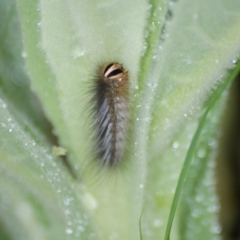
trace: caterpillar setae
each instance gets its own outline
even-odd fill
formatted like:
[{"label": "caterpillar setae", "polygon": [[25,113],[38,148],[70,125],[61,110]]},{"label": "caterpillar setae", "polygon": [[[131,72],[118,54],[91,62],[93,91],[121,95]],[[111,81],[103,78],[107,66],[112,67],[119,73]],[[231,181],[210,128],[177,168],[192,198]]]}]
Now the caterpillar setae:
[{"label": "caterpillar setae", "polygon": [[118,63],[110,63],[100,69],[94,82],[93,97],[93,111],[95,134],[95,142],[97,150],[97,156],[103,166],[115,166],[119,164],[123,157],[125,146],[129,117],[128,81],[128,71],[124,70],[123,66]]}]

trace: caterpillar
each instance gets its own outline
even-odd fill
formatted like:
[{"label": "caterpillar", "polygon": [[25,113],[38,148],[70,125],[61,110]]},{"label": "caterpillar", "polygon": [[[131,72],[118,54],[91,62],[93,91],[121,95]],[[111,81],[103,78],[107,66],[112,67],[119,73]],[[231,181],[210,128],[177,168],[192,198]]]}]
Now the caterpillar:
[{"label": "caterpillar", "polygon": [[111,63],[103,67],[101,67],[94,82],[93,97],[93,111],[95,134],[95,142],[97,150],[97,156],[103,166],[115,166],[119,164],[123,157],[125,146],[129,117],[128,81],[128,71],[126,71],[120,63]]}]

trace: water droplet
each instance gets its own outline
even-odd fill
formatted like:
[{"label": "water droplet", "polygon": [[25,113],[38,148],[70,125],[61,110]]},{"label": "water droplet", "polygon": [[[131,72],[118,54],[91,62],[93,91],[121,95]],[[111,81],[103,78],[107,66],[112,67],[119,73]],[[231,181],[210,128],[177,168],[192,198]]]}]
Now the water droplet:
[{"label": "water droplet", "polygon": [[27,53],[23,51],[21,54],[23,58],[26,58],[27,57]]},{"label": "water droplet", "polygon": [[195,198],[197,202],[202,202],[203,198],[203,196],[201,195],[196,195],[196,197]]},{"label": "water droplet", "polygon": [[191,214],[193,218],[196,218],[200,216],[201,212],[199,209],[194,209],[192,213]]},{"label": "water droplet", "polygon": [[188,65],[192,64],[192,60],[189,58],[185,59],[182,61]]},{"label": "water droplet", "polygon": [[80,225],[77,227],[80,232],[82,232],[86,229],[81,225]]},{"label": "water droplet", "polygon": [[[41,24],[43,23],[39,22],[37,25],[37,31],[40,32],[41,28]],[[40,47],[41,49],[41,46]]]},{"label": "water droplet", "polygon": [[[148,44],[145,42],[144,42],[141,53],[141,57],[142,56],[145,54]],[[147,38],[148,34],[147,30],[144,35],[145,35],[145,38]]]},{"label": "water droplet", "polygon": [[157,57],[157,54],[154,54],[152,58],[153,58],[154,61]]},{"label": "water droplet", "polygon": [[72,53],[72,55],[74,59],[79,58],[85,55],[85,51],[81,48],[78,47],[74,49]]},{"label": "water droplet", "polygon": [[65,214],[68,215],[70,214],[70,212],[67,208],[67,210],[65,210]]},{"label": "water droplet", "polygon": [[220,210],[220,205],[216,204],[215,204],[213,205],[212,205],[207,208],[208,212],[213,213],[219,212]]},{"label": "water droplet", "polygon": [[179,145],[179,142],[178,141],[174,141],[172,146],[173,146],[174,149],[177,149]]},{"label": "water droplet", "polygon": [[169,3],[169,7],[172,8],[174,6],[174,2],[170,1]]},{"label": "water droplet", "polygon": [[73,232],[74,231],[70,228],[67,228],[66,231],[67,234],[72,234]]},{"label": "water droplet", "polygon": [[168,124],[170,123],[170,119],[166,118],[165,117],[164,121],[167,125]]},{"label": "water droplet", "polygon": [[140,184],[139,186],[141,189],[144,188],[144,184]]},{"label": "water droplet", "polygon": [[158,227],[162,225],[162,221],[159,219],[155,219],[153,223],[155,227]]},{"label": "water droplet", "polygon": [[221,233],[221,227],[218,225],[214,225],[214,227],[213,225],[211,229],[213,233],[217,234]]},{"label": "water droplet", "polygon": [[214,161],[209,161],[207,164],[208,167],[211,168],[215,168],[216,164],[216,162]]},{"label": "water droplet", "polygon": [[68,198],[64,200],[64,203],[67,207],[69,205],[72,200],[71,198]]},{"label": "water droplet", "polygon": [[150,10],[152,8],[152,4],[149,4],[148,6],[148,10]]},{"label": "water droplet", "polygon": [[200,149],[199,151],[198,149],[197,156],[200,158],[204,158],[206,155],[206,151],[204,149]]},{"label": "water droplet", "polygon": [[215,139],[211,139],[208,143],[209,146],[212,147],[216,147],[217,145],[217,141]]}]

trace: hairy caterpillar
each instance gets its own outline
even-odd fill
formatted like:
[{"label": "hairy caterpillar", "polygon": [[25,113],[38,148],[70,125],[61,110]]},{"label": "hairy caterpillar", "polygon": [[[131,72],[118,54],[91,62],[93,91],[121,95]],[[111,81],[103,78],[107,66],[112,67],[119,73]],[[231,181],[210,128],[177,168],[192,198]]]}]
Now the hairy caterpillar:
[{"label": "hairy caterpillar", "polygon": [[129,116],[128,84],[128,71],[124,70],[121,64],[117,63],[111,63],[99,69],[99,71],[94,82],[93,97],[93,115],[95,123],[95,134],[97,151],[97,155],[103,166],[115,166],[120,162],[123,156],[125,147],[126,138]]}]

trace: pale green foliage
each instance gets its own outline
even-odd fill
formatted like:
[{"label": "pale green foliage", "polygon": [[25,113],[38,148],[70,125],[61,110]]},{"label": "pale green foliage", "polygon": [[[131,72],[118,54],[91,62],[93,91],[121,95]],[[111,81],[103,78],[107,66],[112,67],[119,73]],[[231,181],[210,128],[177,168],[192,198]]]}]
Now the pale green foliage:
[{"label": "pale green foliage", "polygon": [[[236,0],[182,0],[177,2],[136,0],[130,1],[92,0],[0,0],[0,145],[0,194],[1,225],[0,239],[46,239],[139,239],[141,230],[144,240],[163,239],[174,194],[183,163],[188,151],[193,151],[192,164],[188,173],[186,186],[179,189],[184,191],[171,233],[171,239],[219,239],[219,225],[217,220],[218,204],[214,182],[214,157],[217,152],[218,126],[226,97],[219,95],[213,108],[205,120],[199,118],[206,108],[211,106],[209,101],[220,87],[226,90],[230,74],[240,54],[240,2]],[[91,89],[96,69],[101,63],[120,62],[130,72],[131,127],[128,142],[129,150],[125,160],[125,166],[120,170],[106,171],[100,170],[98,165],[91,162],[94,157],[91,138],[92,132],[92,120],[89,113],[90,99],[89,89]],[[60,144],[67,152],[68,159],[78,177],[75,180],[60,159],[52,156],[52,145],[50,127],[44,113],[51,122]],[[189,149],[196,131],[201,124],[204,129],[198,143]],[[30,90],[28,80],[39,101]],[[141,228],[139,230],[139,218],[142,213]]]}]

